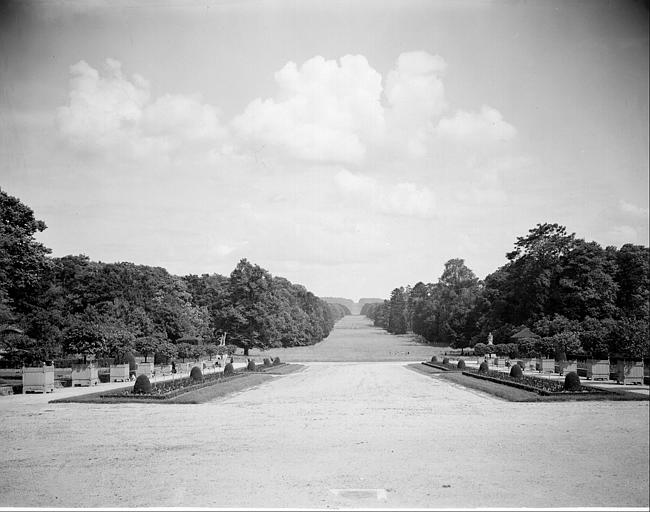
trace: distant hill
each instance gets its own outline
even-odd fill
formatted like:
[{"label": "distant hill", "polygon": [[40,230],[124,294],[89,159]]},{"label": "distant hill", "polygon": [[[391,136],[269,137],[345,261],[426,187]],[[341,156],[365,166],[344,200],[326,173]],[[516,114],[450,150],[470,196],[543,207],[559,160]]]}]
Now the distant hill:
[{"label": "distant hill", "polygon": [[329,303],[340,304],[347,307],[353,315],[359,315],[364,304],[369,303],[383,302],[383,299],[365,298],[360,299],[358,303],[346,298],[336,297],[319,297],[323,300]]}]

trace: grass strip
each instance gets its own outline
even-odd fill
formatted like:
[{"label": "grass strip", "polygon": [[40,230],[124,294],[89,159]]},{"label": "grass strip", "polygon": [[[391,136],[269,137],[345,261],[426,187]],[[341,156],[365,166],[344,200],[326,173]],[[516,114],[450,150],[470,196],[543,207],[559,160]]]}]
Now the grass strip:
[{"label": "grass strip", "polygon": [[204,403],[217,398],[254,387],[265,381],[270,380],[275,376],[291,373],[303,369],[304,365],[292,364],[283,364],[279,366],[271,367],[265,371],[240,371],[231,376],[215,379],[206,385],[193,386],[180,390],[175,390],[173,394],[163,397],[152,395],[124,395],[124,387],[110,392],[104,391],[65,398],[52,400],[48,403],[87,403],[110,404],[138,403],[177,404],[185,403],[189,404]]},{"label": "grass strip", "polygon": [[483,392],[504,400],[512,402],[553,402],[576,401],[649,401],[648,396],[626,391],[610,391],[603,393],[573,394],[555,394],[543,396],[531,391],[510,386],[500,382],[474,378],[459,372],[441,372],[420,363],[415,363],[407,366],[407,368],[432,377],[444,379],[461,386]]}]

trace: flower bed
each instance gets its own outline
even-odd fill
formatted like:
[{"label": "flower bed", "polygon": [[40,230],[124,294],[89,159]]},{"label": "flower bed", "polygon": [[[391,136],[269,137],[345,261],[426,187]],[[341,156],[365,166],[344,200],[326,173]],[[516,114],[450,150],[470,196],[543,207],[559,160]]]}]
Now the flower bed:
[{"label": "flower bed", "polygon": [[463,375],[487,380],[537,393],[541,395],[552,395],[561,394],[565,395],[572,394],[579,394],[608,393],[607,391],[586,386],[581,386],[579,390],[569,392],[564,390],[563,382],[526,375],[519,379],[514,378],[507,374],[497,371],[489,370],[486,372],[480,373],[476,370],[471,369],[463,371]]},{"label": "flower bed", "polygon": [[205,375],[202,382],[194,383],[189,377],[185,377],[152,384],[151,393],[143,394],[134,394],[132,388],[121,389],[100,395],[100,398],[115,398],[155,400],[164,400],[176,397],[178,395],[216,384],[221,381],[229,380],[243,376],[246,372],[236,372],[229,376],[225,376],[221,373]]}]

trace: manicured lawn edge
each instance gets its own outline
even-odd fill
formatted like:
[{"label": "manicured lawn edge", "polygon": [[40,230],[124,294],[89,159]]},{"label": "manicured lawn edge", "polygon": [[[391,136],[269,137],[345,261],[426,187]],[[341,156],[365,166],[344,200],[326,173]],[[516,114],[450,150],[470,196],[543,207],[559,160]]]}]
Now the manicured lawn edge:
[{"label": "manicured lawn edge", "polygon": [[462,372],[462,369],[459,369],[450,365],[448,366],[441,363],[426,362],[422,362],[421,364],[447,372]]},{"label": "manicured lawn edge", "polygon": [[303,365],[284,363],[278,366],[268,367],[265,372],[260,369],[255,371],[239,371],[229,377],[213,379],[212,381],[182,389],[180,393],[175,393],[171,396],[160,398],[154,396],[138,395],[125,396],[120,394],[126,389],[133,386],[127,386],[109,392],[105,391],[66,398],[52,400],[48,403],[88,403],[111,404],[138,403],[173,404],[188,403],[203,403],[215,398],[235,392],[246,390],[272,378],[276,375],[283,375],[303,369]]},{"label": "manicured lawn edge", "polygon": [[635,393],[624,391],[610,391],[606,393],[593,393],[581,395],[576,394],[543,396],[527,390],[504,385],[503,383],[469,377],[461,372],[435,372],[420,363],[416,363],[405,366],[408,368],[421,374],[445,379],[455,384],[471,389],[484,392],[497,398],[512,402],[557,402],[568,401],[572,402],[583,401],[648,401],[649,397]]}]

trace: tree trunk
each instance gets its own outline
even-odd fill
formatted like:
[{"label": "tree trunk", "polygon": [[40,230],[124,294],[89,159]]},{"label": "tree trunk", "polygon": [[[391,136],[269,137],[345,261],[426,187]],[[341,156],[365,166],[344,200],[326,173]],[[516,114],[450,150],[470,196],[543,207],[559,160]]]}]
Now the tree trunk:
[{"label": "tree trunk", "polygon": [[248,356],[249,354],[249,347],[244,347],[244,356]]}]

